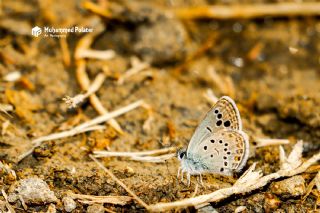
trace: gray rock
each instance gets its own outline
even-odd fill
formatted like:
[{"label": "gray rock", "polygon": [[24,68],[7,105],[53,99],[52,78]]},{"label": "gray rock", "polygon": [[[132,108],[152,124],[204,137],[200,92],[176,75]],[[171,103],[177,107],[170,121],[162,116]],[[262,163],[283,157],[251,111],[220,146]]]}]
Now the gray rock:
[{"label": "gray rock", "polygon": [[63,202],[64,208],[66,211],[67,212],[72,212],[76,207],[76,203],[71,197],[65,196],[67,197],[63,197],[62,202]]},{"label": "gray rock", "polygon": [[26,179],[23,179],[19,181],[10,188],[10,193],[8,198],[9,202],[14,202],[19,199],[22,198],[26,204],[41,204],[48,203],[57,202],[58,199],[56,197],[53,191],[50,190],[46,182],[38,178],[30,178]]},{"label": "gray rock", "polygon": [[105,211],[104,206],[101,204],[93,204],[89,206],[88,205],[87,212],[88,213],[104,213]]}]

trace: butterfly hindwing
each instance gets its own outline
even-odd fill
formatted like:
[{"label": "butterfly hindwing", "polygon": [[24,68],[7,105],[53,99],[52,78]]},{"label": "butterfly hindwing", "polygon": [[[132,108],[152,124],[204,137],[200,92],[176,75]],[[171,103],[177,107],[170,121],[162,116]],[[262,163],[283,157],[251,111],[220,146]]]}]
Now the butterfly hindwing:
[{"label": "butterfly hindwing", "polygon": [[238,171],[242,169],[246,162],[249,154],[249,144],[247,135],[243,131],[239,130],[220,130],[217,132],[212,134],[208,137],[201,141],[196,148],[189,153],[190,157],[191,157],[198,162],[200,162],[203,172],[214,173],[226,175],[231,175],[234,171]]},{"label": "butterfly hindwing", "polygon": [[218,101],[206,115],[202,122],[198,126],[193,135],[188,146],[187,153],[191,150],[195,149],[196,146],[204,139],[208,137],[212,134],[220,130],[228,129],[233,130],[242,130],[242,124],[239,112],[234,102],[231,98],[227,96],[222,96]]}]

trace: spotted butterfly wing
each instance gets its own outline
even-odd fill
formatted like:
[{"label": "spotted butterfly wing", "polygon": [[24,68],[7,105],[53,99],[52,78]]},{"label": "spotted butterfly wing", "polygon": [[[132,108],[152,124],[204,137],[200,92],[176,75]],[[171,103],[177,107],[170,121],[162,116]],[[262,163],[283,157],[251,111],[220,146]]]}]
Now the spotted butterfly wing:
[{"label": "spotted butterfly wing", "polygon": [[233,171],[240,171],[244,166],[248,158],[249,154],[249,144],[247,135],[243,131],[239,130],[220,130],[217,132],[212,134],[208,137],[201,141],[195,149],[190,152],[188,157],[193,159],[193,160],[198,166],[198,172],[203,173],[213,173],[227,175],[232,175]]},{"label": "spotted butterfly wing", "polygon": [[222,96],[212,108],[206,115],[195,131],[189,143],[187,150],[187,154],[188,156],[191,150],[195,150],[200,142],[214,133],[220,130],[228,129],[231,130],[242,130],[242,124],[239,112],[235,103],[231,98],[227,96]]}]

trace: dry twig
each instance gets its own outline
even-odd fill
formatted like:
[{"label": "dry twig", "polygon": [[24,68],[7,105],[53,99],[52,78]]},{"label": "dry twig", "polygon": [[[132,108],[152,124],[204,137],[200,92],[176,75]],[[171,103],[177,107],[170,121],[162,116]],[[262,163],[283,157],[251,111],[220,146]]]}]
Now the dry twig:
[{"label": "dry twig", "polygon": [[234,88],[233,82],[231,78],[229,77],[224,77],[218,74],[213,66],[210,66],[207,71],[212,81],[217,87],[217,88],[221,93],[226,94],[233,98],[234,98],[235,93]]},{"label": "dry twig", "polygon": [[[174,157],[175,156],[176,148],[170,147],[172,148],[168,148],[156,150],[137,152],[120,152],[100,151],[94,151],[94,157],[98,158],[107,157],[127,157],[131,159],[131,160],[149,162],[153,162],[157,163],[159,162],[163,162]],[[175,153],[170,153],[173,152]],[[156,155],[158,156],[153,156]]]},{"label": "dry twig", "polygon": [[118,84],[121,85],[123,84],[125,80],[138,73],[150,67],[150,65],[148,63],[140,61],[137,57],[132,57],[131,60],[131,68],[125,72],[125,74],[121,76],[118,80]]},{"label": "dry twig", "polygon": [[109,170],[105,167],[95,158],[91,155],[89,155],[92,160],[96,162],[99,167],[103,170],[116,182],[125,189],[128,193],[129,194],[142,206],[147,209],[149,209],[149,206],[143,201],[130,189],[120,180]]},{"label": "dry twig", "polygon": [[5,191],[2,189],[1,191],[3,196],[5,199],[5,204],[7,208],[9,211],[9,213],[15,213],[15,211],[13,207],[12,207],[8,201],[8,197]]},{"label": "dry twig", "polygon": [[246,5],[242,4],[236,5],[212,5],[184,8],[175,9],[174,13],[178,18],[185,19],[197,19],[201,18],[224,19],[242,19],[263,18],[267,16],[280,17],[303,16],[316,16],[320,15],[320,3],[316,2],[287,2],[285,3],[256,4]]},{"label": "dry twig", "polygon": [[99,73],[93,82],[90,86],[85,94],[79,94],[73,97],[66,96],[64,99],[63,97],[63,101],[65,101],[69,108],[76,108],[78,104],[82,102],[91,95],[95,93],[102,85],[106,77],[104,73]]},{"label": "dry twig", "polygon": [[306,192],[302,199],[302,202],[304,202],[311,192],[315,185],[320,192],[320,170],[315,177],[309,184],[307,187]]},{"label": "dry twig", "polygon": [[118,205],[125,205],[129,203],[132,199],[132,197],[126,196],[102,196],[86,195],[80,194],[68,193],[68,197],[69,196],[74,199],[78,199],[79,202],[87,204],[98,203],[106,203]]},{"label": "dry twig", "polygon": [[61,49],[62,57],[63,62],[66,67],[69,67],[71,63],[71,56],[68,45],[67,40],[67,38],[66,37],[62,37],[59,41]]},{"label": "dry twig", "polygon": [[291,142],[287,139],[277,139],[261,138],[256,138],[255,141],[256,142],[255,147],[261,147],[275,145],[281,145],[288,144]]},{"label": "dry twig", "polygon": [[88,58],[104,60],[108,60],[113,58],[117,55],[116,54],[114,50],[98,50],[86,49],[82,49],[77,52],[77,57],[78,59],[83,58]]},{"label": "dry twig", "polygon": [[41,143],[45,141],[59,139],[72,136],[81,133],[100,129],[105,128],[96,124],[108,121],[109,120],[113,118],[123,114],[136,108],[140,106],[144,103],[142,100],[133,103],[127,106],[106,114],[99,116],[94,119],[90,120],[79,125],[70,130],[64,131],[58,133],[54,133],[49,135],[38,138],[32,141],[34,145],[32,148],[25,153],[20,156],[19,157],[18,161],[20,161],[32,153],[34,149],[40,145]]},{"label": "dry twig", "polygon": [[204,97],[213,105],[219,100],[213,92],[212,89],[208,89],[206,92],[205,94],[204,92]]}]

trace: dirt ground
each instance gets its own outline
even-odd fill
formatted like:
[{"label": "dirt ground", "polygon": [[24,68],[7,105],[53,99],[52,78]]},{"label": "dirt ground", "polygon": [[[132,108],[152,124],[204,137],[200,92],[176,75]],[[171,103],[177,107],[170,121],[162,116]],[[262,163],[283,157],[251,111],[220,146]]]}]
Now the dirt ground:
[{"label": "dirt ground", "polygon": [[[5,0],[1,3],[0,34],[0,103],[13,106],[13,110],[1,112],[0,161],[15,171],[16,177],[2,167],[0,171],[0,188],[10,195],[17,181],[36,176],[45,181],[58,200],[50,203],[28,204],[26,211],[20,201],[10,203],[16,212],[45,212],[50,208],[62,213],[66,210],[62,200],[68,192],[91,195],[130,195],[88,157],[95,150],[130,151],[142,151],[173,147],[186,147],[198,123],[213,104],[203,96],[209,88],[217,97],[228,95],[234,99],[240,111],[245,132],[250,136],[250,157],[244,170],[255,162],[265,175],[279,170],[279,146],[254,147],[256,138],[290,139],[290,144],[283,146],[288,153],[298,139],[304,141],[303,158],[309,158],[320,151],[320,57],[320,23],[318,17],[268,17],[253,19],[181,19],[166,15],[169,9],[197,5],[220,4],[230,5],[231,1],[133,1],[108,2],[103,0],[94,1],[102,10],[78,0],[36,1]],[[94,39],[90,49],[99,50],[114,50],[117,54],[110,59],[84,59],[87,74],[92,82],[99,72],[105,72],[107,78],[96,94],[104,107],[111,112],[142,98],[152,109],[152,120],[145,129],[144,123],[150,116],[147,110],[140,107],[116,118],[124,133],[120,134],[107,123],[105,130],[88,132],[61,139],[44,142],[19,163],[18,157],[32,148],[33,139],[70,128],[99,115],[87,100],[75,109],[69,109],[62,98],[86,92],[79,85],[76,74],[78,66],[75,54],[80,39],[89,33],[69,33],[66,38],[45,37],[44,33],[38,37],[31,36],[31,28],[35,26],[46,26],[59,28],[77,26],[90,27],[97,32],[99,27],[104,29]],[[175,157],[162,163],[149,163],[114,157],[98,159],[144,201],[148,204],[173,201],[191,197],[195,190],[196,178],[192,179],[190,187],[176,178],[179,162]],[[275,193],[270,184],[250,193],[233,196],[210,205],[218,212],[233,212],[240,206],[246,206],[246,212],[309,212],[319,210],[319,194],[313,192],[303,201],[301,196],[285,196]],[[216,175],[203,175],[204,187],[200,187],[196,195],[205,194],[232,185],[241,173],[230,179]],[[124,212],[146,212],[142,206],[133,201],[125,205],[104,204],[105,211]],[[135,63],[149,63],[147,68],[127,78],[120,85],[119,80]],[[97,211],[99,205],[85,204],[77,201],[73,212]],[[302,174],[306,187],[320,169],[315,165],[316,170]],[[22,76],[16,80],[5,80],[6,75],[18,70]],[[3,202],[5,198],[2,192],[0,207],[4,210]],[[253,3],[256,1],[235,1],[231,3]],[[190,207],[179,211],[194,211]],[[277,202],[270,205],[270,197]],[[258,3],[275,2],[262,0]]]}]

